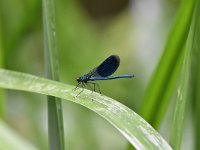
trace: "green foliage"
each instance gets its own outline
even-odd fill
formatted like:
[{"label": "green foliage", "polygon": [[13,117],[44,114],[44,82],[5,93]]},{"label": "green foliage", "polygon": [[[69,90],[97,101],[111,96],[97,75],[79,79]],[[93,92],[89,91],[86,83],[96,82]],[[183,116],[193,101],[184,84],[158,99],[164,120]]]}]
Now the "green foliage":
[{"label": "green foliage", "polygon": [[[2,12],[0,9],[0,67],[3,68],[4,64],[3,66],[4,62],[3,64],[4,60],[2,59],[4,59],[3,48],[2,33],[2,21],[1,14],[2,16]],[[5,100],[4,97],[5,99],[4,95],[5,97],[4,92],[1,88],[0,90],[0,118],[3,118],[4,116],[4,110],[5,106],[4,101]]]},{"label": "green foliage", "polygon": [[195,143],[196,149],[199,149],[200,145],[199,141],[200,137],[200,92],[199,94],[200,88],[200,63],[199,65],[200,53],[200,17],[199,12],[200,14],[200,1],[198,0],[197,0],[195,4],[195,12],[193,18],[193,27],[192,31],[193,31],[191,51],[191,59],[192,63],[191,72],[191,77],[192,81],[191,88],[191,95],[193,104],[192,106],[194,119],[195,121],[195,127],[194,131],[195,135]]},{"label": "green foliage", "polygon": [[170,144],[173,148],[173,149],[178,150],[181,148],[181,143],[183,131],[183,127],[185,118],[185,114],[186,104],[189,97],[189,85],[190,67],[190,48],[188,45],[186,49],[187,50],[185,56],[184,54],[184,59],[179,79],[177,88],[177,92],[175,108],[174,113],[171,133]]},{"label": "green foliage", "polygon": [[[43,0],[43,16],[44,32],[45,57],[45,61],[46,73],[48,78],[53,79],[57,81],[59,80],[58,59],[58,55],[56,39],[56,32],[55,28],[56,24],[55,19],[55,15],[54,8],[55,10],[54,0]],[[56,149],[60,150],[64,150],[64,134],[63,121],[62,110],[61,99],[60,99],[50,96],[47,97],[48,101],[48,120],[49,140],[49,146],[51,150],[56,150]]]},{"label": "green foliage", "polygon": [[57,97],[74,102],[92,110],[104,118],[114,126],[132,145],[138,149],[143,149],[150,150],[161,149],[165,150],[167,149],[171,149],[167,143],[149,124],[138,115],[134,112],[124,105],[108,97],[95,93],[91,94],[92,91],[86,90],[78,97],[76,97],[78,90],[72,90],[76,87],[72,86],[63,84],[55,81],[49,80],[26,74],[0,69],[0,87],[8,89],[27,91],[32,92],[53,96]]},{"label": "green foliage", "polygon": [[[163,124],[167,124],[172,128],[167,128],[164,134],[170,133],[169,142],[173,149],[177,150],[181,149],[184,143],[182,137],[185,133],[185,124],[188,120],[185,117],[188,112],[188,107],[192,106],[192,115],[195,122],[190,122],[192,127],[195,125],[194,132],[194,136],[191,140],[196,141],[196,149],[199,149],[200,145],[198,141],[200,138],[200,96],[199,92],[200,86],[200,72],[199,65],[200,55],[199,51],[200,21],[200,4],[199,0],[183,0],[180,6],[169,35],[162,55],[144,95],[144,79],[149,76],[144,74],[142,65],[152,65],[150,64],[145,64],[142,56],[134,52],[133,50],[140,34],[135,34],[134,23],[131,12],[126,10],[109,20],[92,20],[88,14],[88,10],[77,1],[68,0],[66,1],[56,1],[55,5],[52,1],[43,0],[43,7],[40,0],[32,0],[25,2],[23,0],[13,1],[0,0],[0,67],[10,69],[8,70],[0,69],[0,88],[14,89],[18,91],[28,91],[37,95],[21,92],[15,92],[8,90],[6,105],[5,102],[4,89],[0,89],[0,119],[6,116],[5,120],[0,122],[0,133],[5,133],[0,135],[0,149],[13,149],[13,146],[28,149],[37,149],[26,141],[30,141],[39,149],[48,149],[45,141],[47,134],[41,126],[45,126],[45,121],[39,121],[42,111],[44,115],[46,103],[36,104],[38,99],[39,103],[45,98],[39,94],[48,95],[49,140],[50,149],[64,149],[64,134],[66,138],[66,148],[86,150],[93,149],[111,149],[107,145],[118,145],[121,141],[125,146],[126,139],[132,144],[126,149],[134,149],[133,146],[138,149],[172,149],[167,143],[147,122],[149,122],[156,130]],[[103,93],[119,100],[126,100],[119,103],[112,99],[86,90],[77,98],[75,97],[80,89],[73,91],[74,86],[68,84],[74,84],[76,77],[90,70],[110,54],[117,54],[121,56],[121,66],[118,73],[130,72],[136,74],[136,78],[132,80],[119,80],[116,82],[110,81],[101,83]],[[99,132],[104,132],[110,135],[112,131],[101,126],[101,123],[94,121],[95,116],[91,117],[94,113],[83,108],[89,108],[104,118],[114,126],[124,137],[117,137],[115,133],[110,137],[106,137],[103,133],[100,137]],[[62,124],[62,111],[60,99],[51,97],[54,96],[68,100],[64,106],[66,112],[64,114],[66,129],[65,133]],[[173,114],[169,117],[172,122],[163,123],[167,110],[172,110]],[[45,49],[45,65],[43,65],[43,46],[42,25],[41,20],[44,24],[43,25]],[[37,77],[42,74],[46,70],[49,80]],[[109,140],[113,137],[119,138],[117,144],[111,144]],[[161,11],[166,12],[170,5],[174,8],[175,4],[170,1],[165,2],[171,4]],[[138,111],[146,121],[128,108]],[[9,126],[18,130],[20,136],[15,136],[16,134]],[[67,82],[67,85],[51,80],[59,80],[60,75],[62,82]],[[20,73],[21,72],[29,72],[29,74],[37,74],[37,76]],[[171,100],[176,100],[172,103],[176,105],[170,107]],[[19,114],[18,109],[22,110],[23,113]],[[18,118],[14,119],[17,116],[11,116],[18,113]],[[25,140],[21,139],[21,136],[28,138]],[[60,64],[60,71],[58,68],[58,60]],[[163,22],[168,21],[164,16]],[[43,20],[42,20],[41,15],[43,9]],[[143,96],[144,100],[141,105],[141,100]],[[85,107],[80,107],[75,104],[79,104]],[[10,70],[17,70],[20,72],[14,72]],[[53,13],[56,6],[56,14]],[[27,114],[25,110],[31,110]],[[68,131],[70,130],[76,131],[73,133]],[[58,34],[58,41],[55,39]],[[161,27],[163,31],[166,27]],[[58,49],[60,54],[58,59]],[[21,117],[26,114],[26,118]],[[192,144],[187,147],[193,147]],[[71,101],[75,103],[67,103]],[[124,103],[127,107],[120,103]],[[145,29],[148,29],[145,24]],[[8,139],[11,139],[8,144]],[[47,118],[43,116],[42,119]]]},{"label": "green foliage", "polygon": [[184,52],[184,47],[188,36],[189,30],[191,23],[191,19],[193,14],[194,4],[195,0],[183,0],[182,4],[178,13],[177,18],[173,27],[170,33],[165,47],[164,52],[156,69],[150,83],[149,83],[144,99],[140,114],[149,122],[156,128],[158,128],[159,127],[161,122],[170,102],[171,96],[173,95],[176,85],[177,77],[178,77],[180,73],[180,69],[182,64]]}]

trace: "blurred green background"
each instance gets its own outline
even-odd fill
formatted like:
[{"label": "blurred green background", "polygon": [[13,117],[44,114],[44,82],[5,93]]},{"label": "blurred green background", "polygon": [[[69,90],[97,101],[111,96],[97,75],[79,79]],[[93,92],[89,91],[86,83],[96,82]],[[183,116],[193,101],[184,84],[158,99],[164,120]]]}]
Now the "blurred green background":
[{"label": "blurred green background", "polygon": [[[104,81],[99,82],[102,93],[119,101],[139,113],[146,86],[155,67],[162,53],[167,35],[172,24],[179,4],[178,0],[163,1],[153,0],[144,0],[138,1],[132,0],[112,0],[108,1],[104,0],[58,0],[56,3],[56,21],[57,41],[59,53],[59,66],[61,81],[68,84],[77,85],[76,78],[86,73],[95,67],[111,54],[118,54],[122,60],[119,68],[115,74],[132,73],[137,77],[131,79]],[[0,2],[1,16],[0,21],[1,46],[3,50],[1,57],[3,62],[2,67],[9,69],[45,77],[44,66],[44,54],[42,20],[42,2],[39,0],[8,0],[10,1],[2,0]],[[81,150],[112,150],[110,149],[119,150],[126,149],[128,143],[111,125],[97,115],[86,109],[75,104],[63,101],[65,137],[65,141],[66,149]],[[6,96],[5,120],[25,138],[38,148],[44,150],[48,148],[47,109],[46,103],[43,99],[47,98],[41,95],[23,92],[7,91]],[[167,122],[171,119],[169,112],[161,128],[162,135],[167,139],[169,126]],[[190,139],[187,144],[192,145]]]}]

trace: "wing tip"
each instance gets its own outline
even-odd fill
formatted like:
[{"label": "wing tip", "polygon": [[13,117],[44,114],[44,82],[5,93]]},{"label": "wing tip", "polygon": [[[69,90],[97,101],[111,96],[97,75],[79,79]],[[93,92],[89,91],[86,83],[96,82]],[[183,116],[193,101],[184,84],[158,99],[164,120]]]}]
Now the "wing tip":
[{"label": "wing tip", "polygon": [[112,57],[114,58],[118,61],[116,62],[120,62],[120,57],[118,55],[114,54],[109,57]]}]

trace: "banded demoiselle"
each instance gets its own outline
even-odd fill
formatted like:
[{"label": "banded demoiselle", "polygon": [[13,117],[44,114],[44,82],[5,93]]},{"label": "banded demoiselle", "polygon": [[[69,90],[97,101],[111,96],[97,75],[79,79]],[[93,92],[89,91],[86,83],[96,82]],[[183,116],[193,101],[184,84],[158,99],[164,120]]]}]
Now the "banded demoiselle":
[{"label": "banded demoiselle", "polygon": [[106,59],[97,67],[92,70],[88,73],[83,75],[83,76],[78,77],[77,80],[78,84],[75,89],[81,84],[83,89],[82,90],[77,96],[81,93],[83,92],[84,88],[85,84],[86,85],[93,90],[89,84],[93,84],[94,88],[94,92],[95,90],[95,84],[96,86],[97,84],[98,88],[100,95],[101,93],[99,86],[97,83],[91,81],[104,80],[108,80],[122,78],[131,78],[135,76],[132,74],[125,74],[113,76],[109,76],[111,75],[116,71],[119,66],[120,62],[120,59],[118,55],[111,55]]}]

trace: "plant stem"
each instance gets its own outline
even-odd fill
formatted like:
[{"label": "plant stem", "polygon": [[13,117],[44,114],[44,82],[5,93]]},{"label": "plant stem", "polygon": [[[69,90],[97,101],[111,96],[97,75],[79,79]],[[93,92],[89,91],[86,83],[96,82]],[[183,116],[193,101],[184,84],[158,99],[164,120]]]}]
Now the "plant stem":
[{"label": "plant stem", "polygon": [[[55,9],[54,0],[43,0],[43,20],[44,28],[45,48],[45,62],[46,74],[48,78],[58,81],[59,80],[58,61],[57,49],[56,40],[55,19]],[[48,96],[48,121],[49,141],[49,146],[51,150],[64,150],[64,134],[63,123],[62,108],[61,99],[56,98],[51,96]]]},{"label": "plant stem", "polygon": [[[4,59],[3,61],[4,57],[3,50],[2,33],[2,13],[0,8],[0,68],[3,68],[4,64],[3,66],[4,62]],[[1,119],[4,118],[5,103],[5,99],[4,101],[5,97],[5,94],[3,89],[0,89],[0,117]]]}]

